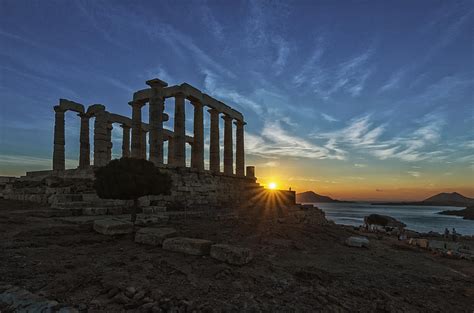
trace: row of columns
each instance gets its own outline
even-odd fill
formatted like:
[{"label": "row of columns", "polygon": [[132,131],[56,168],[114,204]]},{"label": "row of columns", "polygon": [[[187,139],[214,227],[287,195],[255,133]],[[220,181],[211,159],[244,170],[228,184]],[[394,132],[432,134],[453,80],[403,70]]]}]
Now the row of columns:
[{"label": "row of columns", "polygon": [[[160,88],[154,88],[155,95],[149,99],[150,153],[149,159],[156,165],[163,165],[163,125],[164,99],[160,94]],[[185,146],[186,142],[185,127],[185,102],[186,98],[183,93],[177,93],[175,97],[174,128],[174,136],[168,145],[168,164],[180,167],[186,167],[186,159]],[[194,110],[193,131],[194,135],[191,159],[191,167],[200,170],[204,170],[204,141],[203,104],[195,100],[191,100]],[[139,158],[145,158],[143,151],[146,143],[142,137],[142,114],[141,110],[145,103],[136,101],[128,103],[132,106],[132,157]],[[220,112],[212,108],[208,111],[210,115],[210,170],[216,173],[220,171],[219,118]],[[233,137],[232,124],[233,118],[224,114],[222,118],[224,119],[224,174],[233,175]],[[245,176],[244,137],[244,122],[236,120],[236,175]]]}]

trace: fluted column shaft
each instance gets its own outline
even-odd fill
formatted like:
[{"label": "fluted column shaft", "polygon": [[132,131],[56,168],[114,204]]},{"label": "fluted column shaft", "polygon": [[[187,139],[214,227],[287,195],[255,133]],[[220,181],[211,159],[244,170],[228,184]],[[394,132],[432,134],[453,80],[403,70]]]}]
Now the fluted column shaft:
[{"label": "fluted column shaft", "polygon": [[145,159],[147,159],[146,152],[147,154],[147,147],[146,138],[147,133],[146,131],[142,129],[141,134],[141,145],[140,158]]},{"label": "fluted column shaft", "polygon": [[220,160],[219,137],[219,112],[214,109],[207,110],[210,114],[210,145],[209,149],[210,159],[210,170],[216,173],[220,172]]},{"label": "fluted column shaft", "polygon": [[173,165],[174,161],[174,139],[173,137],[169,137],[168,140],[168,155],[167,164],[169,165]]},{"label": "fluted column shaft", "polygon": [[103,111],[96,113],[95,117],[94,128],[94,166],[103,166],[107,164],[108,144],[108,139],[107,141],[108,136],[107,132],[108,116],[107,112]]},{"label": "fluted column shaft", "polygon": [[90,116],[86,114],[82,113],[81,113],[77,115],[79,116],[81,120],[80,127],[80,149],[79,164],[79,168],[86,168],[90,166],[90,149],[89,126],[89,122]]},{"label": "fluted column shaft", "polygon": [[132,106],[132,135],[131,150],[131,154],[132,158],[142,158],[141,140],[142,142],[142,114],[141,109],[144,104],[145,103],[133,102],[128,103]]},{"label": "fluted column shaft", "polygon": [[193,137],[194,137],[192,148],[191,167],[200,170],[204,170],[204,134],[203,111],[203,105],[199,102],[192,102],[194,109]]},{"label": "fluted column shaft", "polygon": [[160,97],[154,97],[150,99],[149,106],[149,123],[150,127],[149,136],[149,142],[150,146],[149,151],[149,158],[155,165],[159,165],[163,164],[163,119],[164,103],[164,99]]},{"label": "fluted column shaft", "polygon": [[130,127],[126,125],[121,125],[122,129],[123,129],[122,144],[122,157],[129,157],[130,155]]},{"label": "fluted column shaft", "polygon": [[58,106],[54,107],[55,112],[55,116],[54,139],[53,162],[53,170],[65,170],[65,112]]},{"label": "fluted column shaft", "polygon": [[112,131],[113,127],[111,123],[107,123],[107,133],[106,131],[107,137],[106,139],[107,143],[107,155],[106,153],[107,158],[106,159],[107,163],[111,161],[112,159],[112,149],[113,145],[112,140]]},{"label": "fluted column shaft", "polygon": [[185,167],[186,163],[185,162],[185,95],[180,93],[175,96],[175,103],[174,126],[174,165],[182,167]]},{"label": "fluted column shaft", "polygon": [[228,175],[232,175],[233,173],[233,156],[232,123],[232,117],[228,116],[229,115],[225,115],[223,116],[224,122],[224,173]]},{"label": "fluted column shaft", "polygon": [[244,128],[245,122],[241,121],[237,121],[235,122],[236,128],[236,175],[241,176],[245,176],[245,162],[244,141]]}]

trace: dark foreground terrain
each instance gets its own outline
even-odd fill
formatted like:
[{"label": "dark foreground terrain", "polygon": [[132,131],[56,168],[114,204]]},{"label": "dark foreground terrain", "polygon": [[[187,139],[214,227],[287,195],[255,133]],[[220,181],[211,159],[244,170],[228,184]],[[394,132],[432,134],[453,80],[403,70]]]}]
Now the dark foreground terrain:
[{"label": "dark foreground terrain", "polygon": [[[255,256],[251,263],[241,266],[228,265],[208,257],[192,256],[166,251],[158,247],[135,244],[132,235],[106,236],[94,232],[90,223],[79,223],[58,218],[32,217],[29,210],[42,208],[37,204],[0,200],[0,294],[7,289],[6,285],[16,286],[42,297],[72,306],[81,312],[314,312],[474,312],[474,262],[443,258],[396,241],[388,237],[369,235],[370,249],[346,247],[343,242],[348,236],[357,235],[357,231],[337,226],[299,223],[284,219],[270,220],[256,214],[247,218],[219,221],[206,218],[171,221],[166,225],[176,228],[181,236],[207,239],[220,243],[227,243],[251,248]],[[0,312],[9,312],[9,308],[0,306]]]}]

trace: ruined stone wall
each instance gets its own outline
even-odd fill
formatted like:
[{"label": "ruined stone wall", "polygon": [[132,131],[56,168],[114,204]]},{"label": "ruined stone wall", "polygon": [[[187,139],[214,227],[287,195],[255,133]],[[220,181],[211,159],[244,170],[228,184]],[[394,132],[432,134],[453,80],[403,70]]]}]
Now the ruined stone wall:
[{"label": "ruined stone wall", "polygon": [[[172,191],[170,195],[160,196],[149,196],[140,198],[141,206],[161,206],[166,207],[170,210],[201,210],[221,208],[234,208],[247,203],[259,192],[263,190],[256,182],[255,178],[228,176],[220,173],[216,174],[208,171],[199,171],[189,168],[175,168],[163,167],[162,170],[169,173],[173,181]],[[77,205],[88,206],[122,205],[127,206],[129,202],[118,200],[107,200],[99,199],[93,189],[93,169],[78,170],[30,172],[26,175],[7,185],[4,191],[4,197],[8,199],[48,203],[56,207]]]}]

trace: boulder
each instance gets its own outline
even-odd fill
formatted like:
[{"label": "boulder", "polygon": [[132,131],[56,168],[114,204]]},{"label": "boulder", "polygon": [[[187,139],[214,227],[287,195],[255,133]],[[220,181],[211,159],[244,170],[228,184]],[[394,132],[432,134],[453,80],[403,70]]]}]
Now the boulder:
[{"label": "boulder", "polygon": [[397,227],[402,227],[402,228],[406,226],[407,225],[399,221],[392,217],[384,215],[376,214],[369,214],[371,215],[365,217],[364,219],[364,223],[368,225],[378,225],[386,227],[386,226],[390,227],[394,227],[399,228]]},{"label": "boulder", "polygon": [[356,236],[352,236],[345,240],[346,245],[353,247],[369,247],[369,240],[365,237]]},{"label": "boulder", "polygon": [[216,244],[211,246],[210,255],[213,258],[230,264],[239,265],[243,265],[249,263],[253,259],[253,255],[250,249],[233,246],[225,244]]},{"label": "boulder", "polygon": [[143,228],[136,232],[135,238],[135,242],[150,245],[161,246],[165,239],[173,236],[177,233],[175,229],[171,228]]},{"label": "boulder", "polygon": [[211,241],[200,239],[180,237],[176,237],[174,238],[168,238],[163,241],[163,249],[176,252],[181,252],[186,254],[197,255],[209,255],[212,243]]},{"label": "boulder", "polygon": [[101,219],[95,221],[93,226],[94,230],[102,234],[107,235],[112,235],[132,233],[133,231],[133,224],[127,221],[115,219]]}]

